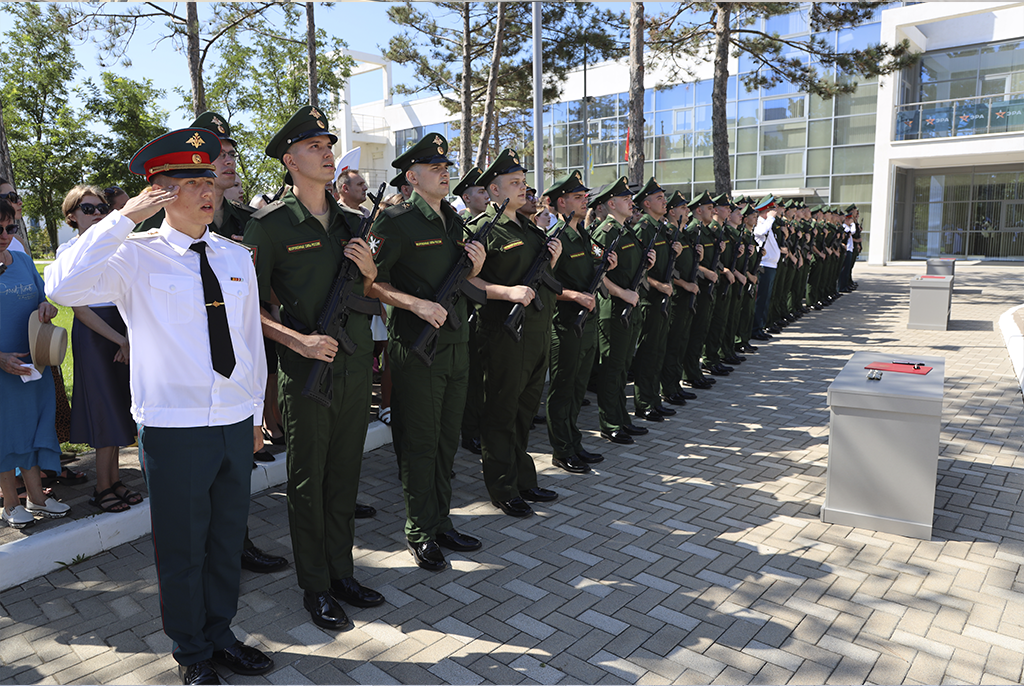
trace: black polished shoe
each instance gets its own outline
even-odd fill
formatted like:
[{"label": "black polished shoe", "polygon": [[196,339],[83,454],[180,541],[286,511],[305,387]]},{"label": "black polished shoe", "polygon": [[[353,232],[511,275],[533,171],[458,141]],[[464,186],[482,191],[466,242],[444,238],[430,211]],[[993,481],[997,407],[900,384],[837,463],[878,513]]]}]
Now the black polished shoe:
[{"label": "black polished shoe", "polygon": [[752,339],[762,341],[769,341],[770,337],[764,330],[753,333],[751,336]]},{"label": "black polished shoe", "polygon": [[322,628],[333,630],[341,630],[350,625],[350,621],[345,613],[338,600],[328,591],[322,591],[316,592],[308,590],[304,592],[303,603],[306,610],[310,612],[313,623]]},{"label": "black polished shoe", "polygon": [[600,433],[601,437],[616,444],[629,445],[634,444],[633,438],[620,429],[609,431],[602,430]]},{"label": "black polished shoe", "polygon": [[527,517],[533,514],[532,508],[520,497],[515,497],[508,501],[492,501],[492,504],[502,510],[503,514],[516,517]]},{"label": "black polished shoe", "polygon": [[713,384],[711,381],[702,379],[693,381],[687,380],[683,382],[693,388],[702,389],[710,389]]},{"label": "black polished shoe", "polygon": [[685,400],[697,399],[697,394],[685,390],[681,390],[676,394],[680,397]]},{"label": "black polished shoe", "polygon": [[723,362],[730,365],[736,365],[740,364],[746,360],[746,358],[735,353],[725,358],[723,358]]},{"label": "black polished shoe", "polygon": [[546,424],[546,416],[542,415],[535,415],[532,420],[532,426],[542,425]]},{"label": "black polished shoe", "polygon": [[634,413],[636,417],[647,421],[658,422],[664,421],[664,417],[653,408],[648,408],[643,410],[639,410]]},{"label": "black polished shoe", "polygon": [[590,467],[575,455],[572,455],[566,458],[552,457],[552,464],[567,472],[577,474],[582,474],[590,472]]},{"label": "black polished shoe", "polygon": [[741,347],[742,352],[749,354],[756,353],[759,347],[753,345],[748,342],[744,344]]},{"label": "black polished shoe", "polygon": [[773,324],[765,329],[766,332],[770,334],[781,334],[781,329],[777,326]]},{"label": "black polished shoe", "polygon": [[475,454],[480,455],[482,452],[480,438],[463,438],[461,443],[463,448]]},{"label": "black polished shoe", "polygon": [[722,363],[723,362],[719,362],[716,366],[718,368],[727,372],[728,373],[730,373],[735,370],[734,367],[728,366],[727,365]]},{"label": "black polished shoe", "polygon": [[354,516],[357,519],[365,519],[374,517],[377,512],[375,508],[371,506],[357,503],[355,507]]},{"label": "black polished shoe", "polygon": [[442,571],[447,567],[447,563],[441,550],[436,541],[430,541],[419,543],[407,542],[408,547],[413,556],[416,563],[419,567],[428,571]]},{"label": "black polished shoe", "polygon": [[650,431],[644,427],[640,427],[631,423],[626,425],[621,429],[629,435],[634,436],[638,436],[645,435]]},{"label": "black polished shoe", "polygon": [[585,463],[590,464],[596,464],[602,462],[604,458],[599,454],[591,452],[583,448],[582,447],[578,453],[577,451],[577,457]]},{"label": "black polished shoe", "polygon": [[676,393],[665,397],[664,399],[667,403],[678,406],[685,406],[686,402],[686,398],[682,397],[681,392]]},{"label": "black polished shoe", "polygon": [[237,640],[234,644],[223,650],[214,651],[212,658],[213,662],[227,668],[235,673],[250,676],[262,675],[272,670],[274,666],[273,660],[257,649],[246,645]]},{"label": "black polished shoe", "polygon": [[591,405],[591,401],[587,398],[584,398],[581,403],[581,406],[585,407]]},{"label": "black polished shoe", "polygon": [[706,369],[707,372],[713,376],[726,376],[730,374],[730,370],[720,365],[716,365]]},{"label": "black polished shoe", "polygon": [[520,490],[520,497],[525,500],[533,502],[550,502],[555,500],[558,498],[558,494],[554,491],[538,487],[524,490]]},{"label": "black polished shoe", "polygon": [[441,547],[454,551],[463,552],[475,551],[481,548],[482,544],[480,540],[472,536],[458,532],[455,528],[448,531],[437,534],[436,541]]},{"label": "black polished shoe", "polygon": [[385,602],[384,596],[378,592],[363,586],[352,577],[348,577],[338,580],[332,580],[330,590],[332,596],[338,600],[353,606],[363,608],[369,608],[379,606]]},{"label": "black polished shoe", "polygon": [[217,673],[210,660],[203,660],[190,665],[178,665],[178,672],[183,685],[198,684],[221,684],[222,682]]},{"label": "black polished shoe", "polygon": [[241,568],[258,573],[269,573],[277,571],[287,567],[288,563],[287,559],[283,557],[269,555],[254,546],[243,550],[241,557]]},{"label": "black polished shoe", "polygon": [[663,416],[667,417],[676,415],[676,410],[666,407],[662,405],[655,405],[653,408],[654,410]]},{"label": "black polished shoe", "polygon": [[267,451],[266,449],[262,449],[259,451],[254,453],[253,457],[254,461],[259,462],[272,462],[275,460],[275,456]]}]

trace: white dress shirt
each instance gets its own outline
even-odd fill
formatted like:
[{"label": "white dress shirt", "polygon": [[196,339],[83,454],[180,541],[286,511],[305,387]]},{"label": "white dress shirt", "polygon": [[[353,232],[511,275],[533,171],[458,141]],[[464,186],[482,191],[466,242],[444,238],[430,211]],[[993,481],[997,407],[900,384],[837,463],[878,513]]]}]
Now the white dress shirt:
[{"label": "white dress shirt", "polygon": [[846,247],[847,251],[852,251],[854,248],[854,242],[853,237],[856,230],[856,225],[852,222],[844,225],[843,224],[844,230],[847,235]]},{"label": "white dress shirt", "polygon": [[261,425],[267,373],[254,266],[248,250],[207,230],[199,240],[206,241],[208,260],[220,283],[236,360],[230,379],[213,371],[198,254],[189,248],[195,240],[164,222],[159,229],[132,235],[135,224],[115,210],[66,249],[45,270],[46,294],[61,306],[83,306],[109,301],[115,304],[127,324],[131,355],[132,416],[141,425],[156,427],[189,427],[230,425],[252,417],[254,425]]},{"label": "white dress shirt", "polygon": [[754,230],[755,239],[761,247],[765,249],[766,253],[761,262],[761,266],[773,268],[777,268],[778,261],[781,256],[781,252],[776,240],[774,233],[771,229],[775,221],[775,217],[767,216],[769,217],[759,217]]}]

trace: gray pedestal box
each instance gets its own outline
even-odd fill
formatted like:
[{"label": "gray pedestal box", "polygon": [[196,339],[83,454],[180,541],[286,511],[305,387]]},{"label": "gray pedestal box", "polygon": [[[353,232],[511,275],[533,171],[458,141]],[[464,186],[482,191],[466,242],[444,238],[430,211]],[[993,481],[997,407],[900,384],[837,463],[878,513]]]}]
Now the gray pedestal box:
[{"label": "gray pedestal box", "polygon": [[923,356],[901,357],[896,359],[923,363],[933,368],[926,376],[886,371],[878,381],[867,380],[865,366],[874,362],[894,362],[892,353],[859,352],[855,354],[829,387],[830,423],[828,464],[825,503],[820,512],[821,521],[930,540],[933,518],[944,380],[944,358]]},{"label": "gray pedestal box", "polygon": [[955,276],[955,258],[927,258],[926,275]]},{"label": "gray pedestal box", "polygon": [[951,311],[952,291],[954,277],[950,275],[926,275],[913,277],[910,284],[910,301],[908,329],[947,330]]}]

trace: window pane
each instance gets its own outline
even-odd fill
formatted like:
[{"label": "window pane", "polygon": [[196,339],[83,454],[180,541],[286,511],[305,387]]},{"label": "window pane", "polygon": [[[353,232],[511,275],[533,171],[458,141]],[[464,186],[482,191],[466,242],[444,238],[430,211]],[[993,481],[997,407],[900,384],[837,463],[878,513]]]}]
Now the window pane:
[{"label": "window pane", "polygon": [[869,84],[867,85],[859,85],[856,91],[851,94],[841,94],[836,97],[836,115],[863,114],[876,112],[878,84]]},{"label": "window pane", "polygon": [[767,100],[763,102],[763,121],[770,121],[784,119],[803,118],[805,115],[805,96],[798,96],[796,97]]},{"label": "window pane", "polygon": [[807,151],[807,175],[827,175],[830,173],[831,159],[831,148],[825,148],[823,149],[812,149]]},{"label": "window pane", "polygon": [[754,179],[757,175],[757,154],[748,154],[746,155],[738,155],[736,158],[736,170],[735,177],[741,179]]},{"label": "window pane", "polygon": [[657,178],[660,184],[664,185],[669,184],[689,184],[692,180],[692,166],[690,158],[683,160],[675,160],[660,162],[656,164]]},{"label": "window pane", "polygon": [[711,131],[703,131],[695,133],[694,137],[694,155],[699,156],[712,155],[713,148],[712,135]]},{"label": "window pane", "polygon": [[564,145],[567,143],[566,124],[562,123],[557,123],[554,125],[553,144],[556,146]]},{"label": "window pane", "polygon": [[761,126],[761,151],[792,149],[802,148],[806,146],[806,126],[801,123]]},{"label": "window pane", "polygon": [[788,14],[769,17],[766,21],[766,32],[771,34],[776,33],[781,36],[785,36],[803,33],[807,33],[808,29],[808,17],[806,11],[799,10]]},{"label": "window pane", "polygon": [[616,116],[616,106],[617,96],[613,95],[607,96],[591,96],[588,105],[588,114],[589,118],[611,117]]},{"label": "window pane", "polygon": [[849,147],[836,150],[836,154],[833,157],[833,174],[839,174],[866,172],[871,171],[873,167],[874,155],[874,146],[861,146],[859,147]]},{"label": "window pane", "polygon": [[674,130],[678,132],[681,131],[693,131],[693,109],[683,109],[675,111],[675,125]]},{"label": "window pane", "polygon": [[713,84],[713,80],[703,80],[694,84],[695,90],[696,105],[708,105],[711,103]]},{"label": "window pane", "polygon": [[591,146],[592,163],[596,165],[617,163],[620,158],[619,151],[621,145],[617,142],[602,142]]},{"label": "window pane", "polygon": [[870,174],[860,176],[834,177],[832,183],[831,203],[853,203],[870,202],[871,198],[872,178]]},{"label": "window pane", "polygon": [[692,134],[687,133],[656,137],[656,159],[668,159],[691,156],[692,152]]},{"label": "window pane", "polygon": [[556,123],[566,121],[567,107],[567,103],[562,102],[558,103],[553,103],[551,106],[551,113],[553,117],[553,121]]},{"label": "window pane", "polygon": [[694,120],[695,128],[699,130],[708,129],[712,128],[712,107],[710,106],[704,106],[696,107],[694,111]]},{"label": "window pane", "polygon": [[767,176],[790,175],[803,175],[803,152],[792,153],[761,156],[761,176]]},{"label": "window pane", "polygon": [[1017,62],[1019,68],[1020,62],[1023,58],[1017,53],[1024,50],[1024,43],[1017,41],[989,46],[982,48],[980,58],[980,73],[982,77],[989,74],[1006,73],[1014,70],[1014,63]]},{"label": "window pane", "polygon": [[583,163],[582,156],[583,145],[575,145],[568,148],[568,168],[577,168],[582,167]]},{"label": "window pane", "polygon": [[566,147],[555,147],[553,150],[554,166],[558,169],[564,169],[566,166]]},{"label": "window pane", "polygon": [[854,49],[862,49],[870,44],[878,44],[880,39],[880,23],[872,23],[851,29],[840,31],[838,38],[838,48],[840,52],[847,52]]},{"label": "window pane", "polygon": [[713,163],[713,158],[698,158],[694,160],[694,177],[696,182],[705,182],[714,180]]},{"label": "window pane", "polygon": [[835,144],[840,145],[873,143],[875,138],[875,115],[840,118],[835,119]]},{"label": "window pane", "polygon": [[695,88],[694,84],[680,84],[668,88],[657,90],[655,94],[655,99],[657,110],[667,110],[693,106],[694,92]]},{"label": "window pane", "polygon": [[737,152],[741,153],[748,152],[757,152],[758,148],[758,129],[754,127],[752,128],[742,128],[737,130]]},{"label": "window pane", "polygon": [[583,135],[583,127],[581,122],[576,122],[568,125],[568,143],[573,144],[582,143]]},{"label": "window pane", "polygon": [[672,133],[674,126],[673,120],[675,114],[671,111],[662,111],[656,113],[647,120],[652,129],[651,134],[656,135],[664,135]]},{"label": "window pane", "polygon": [[799,92],[798,86],[787,81],[783,81],[770,88],[763,90],[763,95],[768,96],[775,96]]},{"label": "window pane", "polygon": [[830,146],[832,143],[832,125],[831,121],[811,121],[808,126],[808,145],[811,147]]},{"label": "window pane", "polygon": [[760,106],[760,101],[756,100],[746,100],[738,102],[738,126],[748,126],[755,125],[759,122]]},{"label": "window pane", "polygon": [[[831,180],[830,176],[814,176],[812,177],[808,177],[806,183],[807,187],[814,188],[825,188],[826,194],[831,184]],[[808,167],[810,167],[810,161],[808,161]]]},{"label": "window pane", "polygon": [[810,117],[814,118],[831,117],[833,112],[833,99],[824,100],[816,95],[810,94]]}]

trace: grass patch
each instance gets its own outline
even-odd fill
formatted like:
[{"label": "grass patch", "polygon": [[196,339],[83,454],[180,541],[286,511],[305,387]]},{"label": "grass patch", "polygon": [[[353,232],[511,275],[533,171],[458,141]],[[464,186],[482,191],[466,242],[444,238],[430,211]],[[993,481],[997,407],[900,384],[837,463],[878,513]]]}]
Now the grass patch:
[{"label": "grass patch", "polygon": [[[60,306],[53,303],[58,308],[58,314],[50,323],[66,329],[68,333],[68,348],[61,369],[65,384],[67,394],[69,399],[72,397],[73,383],[74,378],[73,373],[74,363],[70,338],[74,316],[72,308]],[[46,265],[37,263],[35,265],[41,277]]]}]

